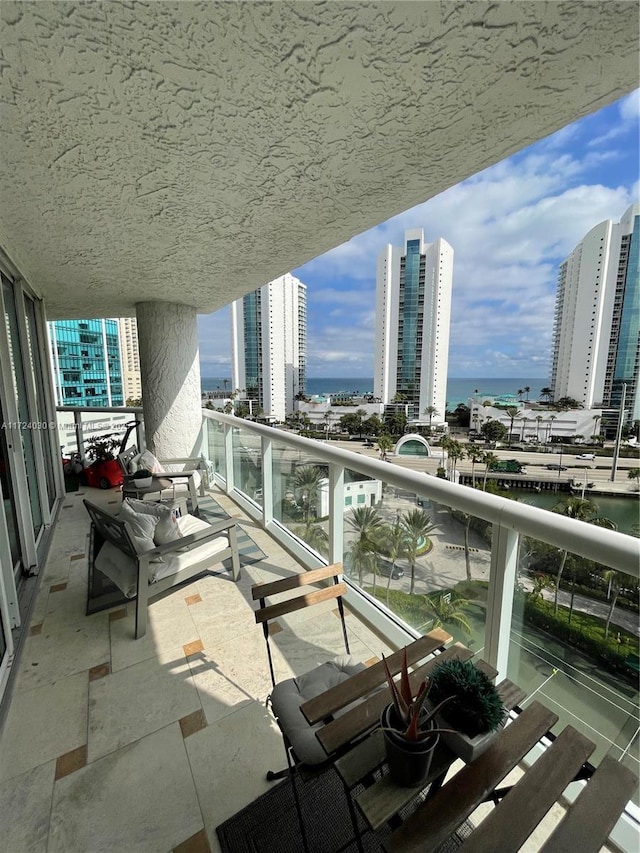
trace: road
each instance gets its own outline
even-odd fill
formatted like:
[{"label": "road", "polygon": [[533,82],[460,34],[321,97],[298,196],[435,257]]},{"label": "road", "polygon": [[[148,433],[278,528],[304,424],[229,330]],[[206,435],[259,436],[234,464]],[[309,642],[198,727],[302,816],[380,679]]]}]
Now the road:
[{"label": "road", "polygon": [[[605,491],[614,494],[638,492],[638,481],[628,479],[628,470],[640,467],[638,460],[629,458],[619,459],[615,480],[611,482],[612,457],[596,457],[596,461],[581,460],[576,458],[581,449],[576,446],[573,454],[553,452],[542,453],[503,448],[490,451],[500,459],[516,459],[525,465],[527,478],[533,478],[550,482],[574,479],[579,486],[583,482],[586,470],[588,482],[593,482],[598,491]],[[389,461],[401,467],[420,472],[435,474],[442,461],[440,449],[436,446],[432,446],[433,456],[428,457],[388,456]],[[330,441],[331,445],[378,459],[380,455],[376,447],[366,448],[361,441]],[[461,473],[470,474],[474,468],[471,461],[465,458],[457,461],[456,466]],[[545,467],[550,464],[561,464],[567,467],[567,471],[550,471]],[[484,465],[475,464],[475,475],[481,480],[484,473]],[[472,445],[465,445],[466,452]]]},{"label": "road", "polygon": [[[606,621],[611,606],[607,603],[577,593],[574,597],[574,609],[594,616]],[[636,636],[640,636],[640,623],[638,614],[632,612],[625,608],[616,607],[612,616],[611,623],[623,628]],[[571,593],[561,589],[558,596],[559,604],[569,608],[571,604]],[[556,592],[552,589],[545,589],[542,594],[545,600],[553,602]],[[533,583],[530,579],[520,576],[519,580],[528,591],[533,588]]]}]

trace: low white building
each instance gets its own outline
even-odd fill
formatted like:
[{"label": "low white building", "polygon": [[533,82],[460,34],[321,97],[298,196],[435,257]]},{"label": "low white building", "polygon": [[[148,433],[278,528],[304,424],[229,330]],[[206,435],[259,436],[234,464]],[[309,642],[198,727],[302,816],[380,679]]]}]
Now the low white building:
[{"label": "low white building", "polygon": [[[351,509],[368,506],[374,506],[382,500],[382,483],[378,480],[363,480],[344,484],[344,504],[343,511],[346,512]],[[320,518],[329,515],[329,481],[327,477],[319,482],[317,496],[317,511]]]},{"label": "low white building", "polygon": [[579,436],[588,441],[594,435],[599,435],[603,409],[573,409],[564,411],[548,408],[532,407],[517,401],[512,405],[519,410],[512,422],[506,409],[471,401],[470,430],[481,432],[482,426],[491,419],[504,425],[512,434],[514,440],[547,443],[555,437],[560,437],[566,440]]},{"label": "low white building", "polygon": [[324,429],[328,427],[331,431],[338,426],[341,416],[348,414],[354,414],[359,411],[367,413],[362,417],[365,420],[375,414],[383,419],[385,405],[381,403],[360,403],[349,406],[340,405],[333,408],[331,402],[331,397],[311,397],[309,402],[301,401],[297,403],[297,411],[308,415],[312,425],[317,428]]}]

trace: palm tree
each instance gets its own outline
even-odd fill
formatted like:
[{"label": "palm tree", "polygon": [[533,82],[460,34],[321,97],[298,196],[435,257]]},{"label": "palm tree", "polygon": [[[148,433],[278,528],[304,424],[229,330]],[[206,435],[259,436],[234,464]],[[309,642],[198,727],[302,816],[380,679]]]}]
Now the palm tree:
[{"label": "palm tree", "polygon": [[548,431],[547,440],[550,444],[552,435],[553,423],[557,417],[556,415],[551,415],[549,419],[549,427]]},{"label": "palm tree", "polygon": [[365,409],[360,408],[356,410],[355,414],[359,419],[359,427],[358,431],[359,433],[359,437],[362,438],[362,431],[363,419],[367,417],[367,413]]},{"label": "palm tree", "polygon": [[375,562],[375,555],[378,550],[379,538],[383,523],[377,508],[373,507],[358,507],[350,511],[345,520],[348,527],[357,534],[351,549],[353,571],[358,571],[359,585],[362,586],[362,579],[365,571],[370,571]]},{"label": "palm tree", "polygon": [[381,540],[385,551],[391,562],[391,569],[388,574],[386,593],[386,604],[389,606],[390,583],[399,558],[407,556],[408,550],[408,536],[400,520],[399,510],[393,525],[385,525],[381,535]]},{"label": "palm tree", "polygon": [[524,395],[524,389],[519,389],[518,388],[517,393],[519,400],[521,400],[523,395]]},{"label": "palm tree", "polygon": [[524,386],[524,389],[523,389],[526,396],[526,400],[528,403],[529,397],[529,393],[530,395],[531,390],[530,386]]},{"label": "palm tree", "polygon": [[312,510],[315,510],[317,498],[317,492],[320,482],[325,476],[322,470],[315,466],[307,465],[296,470],[294,481],[294,489],[300,496],[303,509],[303,516],[306,526],[311,523]]},{"label": "palm tree", "polygon": [[393,442],[390,436],[386,434],[381,434],[378,438],[377,442],[379,451],[383,460],[387,459],[386,458],[386,454],[393,448]]},{"label": "palm tree", "polygon": [[324,422],[325,426],[325,437],[327,437],[330,430],[331,424],[330,426],[330,421],[334,414],[332,410],[328,409],[325,413],[323,417]]},{"label": "palm tree", "polygon": [[292,527],[293,532],[310,547],[325,557],[328,553],[328,547],[329,537],[327,532],[323,527],[316,523],[312,522],[307,522],[303,525],[299,525]]},{"label": "palm tree", "polygon": [[476,463],[480,463],[484,461],[485,453],[477,447],[472,447],[467,450],[467,456],[470,460],[472,464],[472,486],[475,487],[475,467]]},{"label": "palm tree", "polygon": [[605,571],[603,577],[609,584],[609,589],[610,593],[613,593],[611,600],[610,608],[606,620],[604,636],[607,640],[611,621],[617,601],[620,590],[622,577],[621,577],[620,573],[612,569]]},{"label": "palm tree", "polygon": [[418,509],[414,509],[403,514],[401,521],[403,527],[406,535],[406,555],[409,561],[411,573],[410,590],[410,595],[414,595],[415,567],[418,551],[422,547],[421,540],[425,541],[432,532],[437,529],[437,525],[433,524],[429,515],[422,510]]},{"label": "palm tree", "polygon": [[483,489],[486,490],[486,486],[487,476],[489,469],[490,465],[499,461],[499,457],[495,454],[490,452],[484,454],[485,469],[483,483]]},{"label": "palm tree", "polygon": [[363,578],[366,573],[372,572],[374,580],[374,595],[375,593],[376,561],[376,555],[367,544],[363,543],[359,540],[355,540],[348,551],[349,562],[352,576],[357,574],[358,580],[358,584],[362,589],[363,583]]},{"label": "palm tree", "polygon": [[429,416],[429,432],[431,432],[432,424],[432,420],[433,416],[439,414],[439,413],[436,407],[431,405],[425,408],[423,413]]},{"label": "palm tree", "polygon": [[536,421],[536,440],[539,444],[539,432],[541,423],[543,420],[543,416],[541,415],[537,415],[535,419]]},{"label": "palm tree", "polygon": [[551,401],[550,400],[553,394],[553,389],[549,387],[545,387],[540,390],[540,392],[541,396],[546,397],[547,401]]},{"label": "palm tree", "polygon": [[438,595],[425,595],[425,603],[428,609],[433,615],[433,620],[431,628],[435,628],[442,627],[446,625],[454,625],[459,627],[467,634],[471,634],[471,627],[464,611],[469,608],[469,601],[453,593],[447,594],[441,593]]},{"label": "palm tree", "polygon": [[448,453],[448,458],[450,474],[450,479],[452,479],[455,472],[456,463],[459,459],[463,459],[465,456],[465,450],[462,444],[458,441],[449,438],[446,445],[446,449]]},{"label": "palm tree", "polygon": [[527,417],[523,415],[521,420],[522,422],[522,428],[521,433],[520,440],[523,441],[525,436],[526,425],[528,421]]},{"label": "palm tree", "polygon": [[508,447],[511,448],[512,439],[513,425],[515,419],[519,412],[518,407],[512,406],[507,406],[504,411],[510,419],[509,438]]},{"label": "palm tree", "polygon": [[[598,506],[592,500],[575,497],[569,497],[562,500],[552,508],[552,511],[567,517],[586,522],[608,529],[616,529],[615,523],[607,518],[597,516]],[[559,588],[568,553],[567,550],[563,550],[555,582],[554,605],[554,614],[557,614]]]}]

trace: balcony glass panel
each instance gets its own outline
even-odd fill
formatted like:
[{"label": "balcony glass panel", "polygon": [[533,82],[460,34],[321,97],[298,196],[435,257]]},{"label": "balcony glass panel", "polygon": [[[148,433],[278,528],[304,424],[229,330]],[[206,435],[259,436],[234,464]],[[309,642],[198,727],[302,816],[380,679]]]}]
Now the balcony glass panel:
[{"label": "balcony glass panel", "polygon": [[414,493],[377,480],[367,479],[353,471],[345,470],[343,559],[345,572],[353,584],[375,598],[410,626],[423,633],[442,625],[455,637],[478,653],[484,645],[490,559],[490,524],[431,501]]},{"label": "balcony glass panel", "polygon": [[[597,766],[607,752],[638,774],[638,733],[640,725],[638,706],[639,639],[638,634],[638,580],[584,558],[525,537],[520,548],[519,575],[514,600],[509,652],[508,676],[526,689],[529,697],[535,694],[561,717],[558,728],[570,723],[597,744],[590,761]],[[556,608],[556,585],[560,576]]]},{"label": "balcony glass panel", "polygon": [[206,418],[208,455],[209,458],[214,464],[215,473],[226,482],[226,463],[224,451],[224,428],[221,423],[211,418]]},{"label": "balcony glass panel", "polygon": [[273,486],[273,517],[313,550],[324,556],[328,555],[329,469],[328,463],[295,448],[287,447],[283,442],[274,441],[272,450]]},{"label": "balcony glass panel", "polygon": [[261,505],[263,490],[261,440],[259,436],[245,429],[232,426],[234,481],[235,488],[244,493],[247,497]]}]

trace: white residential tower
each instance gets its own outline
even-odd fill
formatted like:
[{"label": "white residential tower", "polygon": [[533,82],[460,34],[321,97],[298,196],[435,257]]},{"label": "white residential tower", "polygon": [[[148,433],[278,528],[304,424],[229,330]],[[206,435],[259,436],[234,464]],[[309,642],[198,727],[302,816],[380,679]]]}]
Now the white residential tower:
[{"label": "white residential tower", "polygon": [[405,232],[405,244],[403,248],[387,245],[379,255],[377,264],[376,341],[374,372],[374,394],[386,404],[392,402],[396,394],[401,394],[410,405],[409,416],[422,421],[431,419],[425,411],[432,407],[431,420],[433,425],[445,422],[446,394],[453,264],[453,249],[442,237],[429,244],[425,243],[423,229],[410,229]]},{"label": "white residential tower", "polygon": [[557,292],[551,386],[554,390],[554,398],[573,397],[586,408],[602,407],[619,408],[623,383],[627,385],[626,400],[627,421],[640,419],[640,398],[638,394],[638,373],[640,366],[640,274],[638,261],[640,238],[640,206],[636,204],[629,207],[618,223],[607,220],[593,227],[560,266]]},{"label": "white residential tower", "polygon": [[282,421],[292,411],[295,396],[305,391],[306,359],[306,286],[291,274],[286,274],[232,303],[231,311],[232,335],[232,380],[234,389],[238,389],[241,397],[255,402],[265,415]]}]

